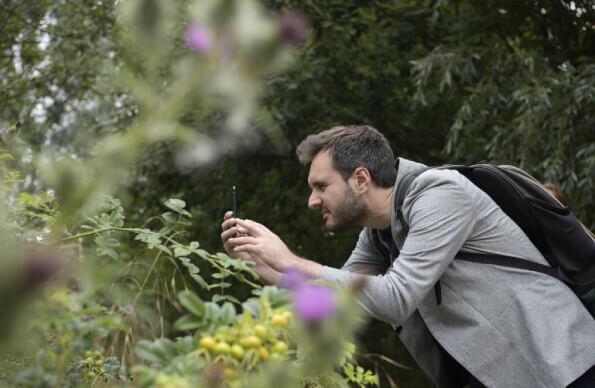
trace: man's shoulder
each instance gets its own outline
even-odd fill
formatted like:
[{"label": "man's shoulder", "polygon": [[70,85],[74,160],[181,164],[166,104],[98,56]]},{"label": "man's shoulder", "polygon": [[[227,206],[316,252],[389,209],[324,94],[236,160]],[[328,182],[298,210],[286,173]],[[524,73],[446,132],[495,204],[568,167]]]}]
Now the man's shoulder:
[{"label": "man's shoulder", "polygon": [[431,189],[437,188],[459,194],[477,189],[470,181],[457,171],[446,169],[431,168],[424,171],[412,181],[409,190],[408,189],[409,194],[416,194]]}]

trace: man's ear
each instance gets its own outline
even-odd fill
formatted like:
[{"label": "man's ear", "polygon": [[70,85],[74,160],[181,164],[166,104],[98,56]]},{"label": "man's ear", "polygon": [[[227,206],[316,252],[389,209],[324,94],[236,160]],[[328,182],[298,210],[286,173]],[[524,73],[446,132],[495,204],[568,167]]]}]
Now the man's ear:
[{"label": "man's ear", "polygon": [[370,172],[364,167],[357,167],[352,174],[353,189],[357,194],[361,194],[367,191],[370,186],[372,182]]}]

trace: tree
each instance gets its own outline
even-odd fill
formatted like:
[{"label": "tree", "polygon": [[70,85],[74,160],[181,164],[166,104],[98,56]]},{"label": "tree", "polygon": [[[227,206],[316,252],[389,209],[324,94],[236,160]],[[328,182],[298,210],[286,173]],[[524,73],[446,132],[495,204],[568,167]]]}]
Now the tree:
[{"label": "tree", "polygon": [[[340,266],[352,248],[357,232],[325,233],[316,214],[305,211],[307,170],[297,164],[294,147],[309,133],[344,123],[367,123],[385,133],[397,154],[433,165],[447,162],[472,163],[482,160],[520,165],[540,179],[559,183],[570,199],[571,206],[590,227],[595,225],[592,193],[595,168],[595,136],[592,128],[595,96],[593,13],[589,1],[536,0],[526,1],[438,1],[360,2],[352,0],[266,0],[269,10],[301,10],[311,24],[310,38],[300,49],[298,63],[283,74],[270,74],[259,114],[250,123],[256,137],[243,136],[238,142],[242,148],[230,150],[207,166],[183,171],[178,170],[176,142],[154,144],[136,169],[125,202],[131,210],[130,220],[139,219],[168,197],[183,197],[197,216],[194,232],[208,250],[220,249],[219,220],[230,205],[230,186],[237,185],[240,215],[261,221],[272,228],[300,254],[320,260],[325,264]],[[106,64],[106,73],[123,64],[137,66],[134,56],[124,56],[114,38],[114,3],[28,2],[9,1],[3,8],[0,31],[6,38],[0,42],[4,61],[0,67],[5,107],[0,123],[5,126],[21,119],[31,143],[38,147],[47,139],[54,148],[84,153],[83,141],[72,141],[78,127],[90,132],[119,132],[137,117],[136,98],[123,87],[104,84],[104,73],[93,70]],[[213,135],[223,126],[221,112],[187,111],[179,119],[184,125]],[[371,350],[394,355],[394,334],[388,331],[365,340]],[[33,121],[35,106],[55,94],[44,123]],[[413,371],[411,376],[422,386],[429,383]],[[43,51],[33,39],[48,41],[48,46]],[[45,67],[41,65],[47,56],[58,59]],[[54,24],[44,15],[57,15]],[[396,380],[412,387],[412,380]]]}]

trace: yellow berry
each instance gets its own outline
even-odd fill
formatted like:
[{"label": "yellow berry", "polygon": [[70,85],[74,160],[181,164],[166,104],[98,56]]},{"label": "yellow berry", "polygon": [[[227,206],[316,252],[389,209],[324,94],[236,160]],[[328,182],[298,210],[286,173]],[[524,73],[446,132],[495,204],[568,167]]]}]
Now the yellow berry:
[{"label": "yellow berry", "polygon": [[239,345],[236,344],[231,347],[231,354],[235,357],[240,360],[242,359],[245,353],[244,348]]},{"label": "yellow berry", "polygon": [[267,348],[264,347],[260,347],[258,350],[260,358],[263,360],[267,360],[270,356],[270,354]]},{"label": "yellow berry", "polygon": [[100,359],[96,360],[98,361],[95,361],[94,365],[96,366],[100,366],[99,367],[103,365],[104,363],[104,361]]},{"label": "yellow berry", "polygon": [[265,338],[267,335],[267,330],[265,326],[259,324],[254,326],[254,331],[258,337],[263,338]]},{"label": "yellow berry", "polygon": [[236,373],[234,369],[228,367],[224,369],[224,374],[227,379],[233,379],[236,377]]},{"label": "yellow berry", "polygon": [[261,345],[261,340],[259,337],[252,335],[248,336],[246,336],[242,341],[243,346],[247,348],[255,348]]},{"label": "yellow berry", "polygon": [[293,316],[292,312],[288,311],[285,311],[281,314],[284,316],[289,320],[290,320],[294,317]]},{"label": "yellow berry", "polygon": [[212,350],[215,348],[216,344],[216,342],[212,337],[208,336],[205,336],[200,339],[199,344],[200,347],[207,350]]},{"label": "yellow berry", "polygon": [[225,342],[220,342],[215,345],[214,349],[213,349],[215,353],[220,354],[225,354],[229,353],[230,349],[230,346]]},{"label": "yellow berry", "polygon": [[285,315],[281,314],[274,314],[271,319],[274,325],[281,327],[286,327],[288,324],[288,319]]},{"label": "yellow berry", "polygon": [[277,341],[273,346],[272,350],[275,352],[280,353],[284,353],[287,351],[288,347],[286,343],[282,341]]}]

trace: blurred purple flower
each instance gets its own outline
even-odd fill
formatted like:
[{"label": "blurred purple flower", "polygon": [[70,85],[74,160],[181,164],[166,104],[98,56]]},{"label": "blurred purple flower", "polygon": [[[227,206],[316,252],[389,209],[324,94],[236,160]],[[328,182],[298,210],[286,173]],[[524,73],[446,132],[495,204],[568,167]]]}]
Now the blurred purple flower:
[{"label": "blurred purple flower", "polygon": [[190,24],[186,32],[186,43],[195,51],[200,54],[205,54],[209,53],[212,48],[213,42],[211,34],[207,28],[203,26],[196,24]]},{"label": "blurred purple flower", "polygon": [[327,286],[307,284],[296,291],[294,295],[294,307],[297,316],[305,322],[309,323],[313,323],[321,321],[333,315],[336,310],[336,302],[334,292]]},{"label": "blurred purple flower", "polygon": [[81,319],[81,320],[86,322],[90,320],[90,317],[88,315],[84,315]]},{"label": "blurred purple flower", "polygon": [[279,19],[280,29],[280,33],[283,40],[291,44],[296,45],[305,42],[307,37],[308,23],[306,18],[301,12],[295,11],[288,11],[281,14]]},{"label": "blurred purple flower", "polygon": [[7,128],[1,127],[0,128],[0,135],[2,135],[6,133],[7,132]]},{"label": "blurred purple flower", "polygon": [[132,315],[134,314],[134,308],[133,304],[127,304],[125,307],[127,314]]},{"label": "blurred purple flower", "polygon": [[49,247],[45,247],[40,249],[30,251],[25,254],[24,265],[24,272],[23,274],[25,287],[30,288],[34,288],[46,282],[56,275],[62,268],[62,262],[58,256],[58,252]]},{"label": "blurred purple flower", "polygon": [[303,273],[296,268],[289,268],[284,274],[279,284],[280,287],[294,291],[296,291],[300,288],[309,280],[310,280],[308,276]]}]

